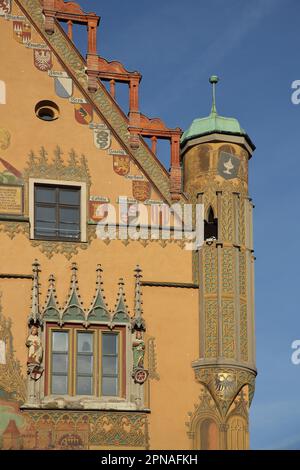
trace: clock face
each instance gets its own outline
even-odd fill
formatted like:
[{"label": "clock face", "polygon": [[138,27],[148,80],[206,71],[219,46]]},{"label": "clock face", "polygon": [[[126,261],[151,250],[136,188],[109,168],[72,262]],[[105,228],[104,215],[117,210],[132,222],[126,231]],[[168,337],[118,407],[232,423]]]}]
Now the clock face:
[{"label": "clock face", "polygon": [[240,164],[240,159],[236,156],[230,153],[229,153],[222,151],[219,153],[218,168],[218,174],[224,178],[228,180],[228,179],[232,179],[237,177]]}]

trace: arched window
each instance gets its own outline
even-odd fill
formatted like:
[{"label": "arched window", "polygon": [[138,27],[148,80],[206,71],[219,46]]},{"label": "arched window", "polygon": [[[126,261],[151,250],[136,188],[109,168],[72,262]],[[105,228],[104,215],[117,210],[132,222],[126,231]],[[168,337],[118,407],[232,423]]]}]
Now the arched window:
[{"label": "arched window", "polygon": [[215,421],[211,418],[207,418],[201,422],[200,429],[200,450],[218,450],[219,448],[219,432],[218,427]]},{"label": "arched window", "polygon": [[213,238],[218,239],[218,221],[216,217],[215,219],[213,208],[210,206],[207,213],[207,218],[204,222],[204,238],[205,240]]},{"label": "arched window", "polygon": [[6,104],[6,86],[4,81],[0,80],[0,104]]}]

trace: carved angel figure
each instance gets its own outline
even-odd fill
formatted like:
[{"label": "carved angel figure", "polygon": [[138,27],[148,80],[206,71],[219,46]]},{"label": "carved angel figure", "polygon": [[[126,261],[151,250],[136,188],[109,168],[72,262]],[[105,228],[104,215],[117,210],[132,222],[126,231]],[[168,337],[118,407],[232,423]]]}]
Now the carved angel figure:
[{"label": "carved angel figure", "polygon": [[32,326],[30,334],[27,339],[26,344],[26,345],[29,349],[28,350],[28,357],[27,364],[36,364],[40,365],[42,361],[43,355],[43,349],[41,341],[38,335],[38,329],[36,326]]}]

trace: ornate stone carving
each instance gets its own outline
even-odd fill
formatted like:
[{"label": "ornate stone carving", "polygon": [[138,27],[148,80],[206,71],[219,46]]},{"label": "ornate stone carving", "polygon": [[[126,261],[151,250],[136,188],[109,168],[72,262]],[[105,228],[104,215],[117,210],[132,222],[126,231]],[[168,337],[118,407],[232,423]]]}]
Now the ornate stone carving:
[{"label": "ornate stone carving", "polygon": [[157,360],[155,342],[155,338],[153,337],[149,337],[148,340],[148,365],[149,379],[161,380],[160,379],[160,377],[157,371]]},{"label": "ornate stone carving", "polygon": [[60,181],[62,180],[71,181],[83,181],[90,185],[91,180],[86,158],[83,154],[80,158],[72,148],[69,153],[69,159],[66,163],[63,158],[63,153],[60,147],[56,146],[54,153],[54,157],[51,162],[48,158],[48,153],[44,147],[41,147],[38,158],[36,157],[33,151],[30,152],[27,166],[24,171],[24,178],[39,178],[52,179]]},{"label": "ornate stone carving", "polygon": [[222,334],[223,356],[226,358],[235,358],[235,325],[234,308],[234,304],[233,300],[226,300],[222,299]]},{"label": "ornate stone carving", "polygon": [[216,199],[216,193],[219,192],[235,193],[239,193],[246,198],[248,194],[248,189],[247,185],[242,181],[238,179],[229,180],[219,179],[216,175],[213,174],[202,177],[193,188],[189,188],[190,199],[193,200],[196,196],[196,194],[200,192],[204,194],[204,202],[205,206],[212,204],[215,213],[219,218],[219,214],[215,211]]},{"label": "ornate stone carving", "polygon": [[[31,435],[37,436],[39,443],[38,448],[47,449],[70,449],[74,448],[88,449],[92,447],[108,447],[117,446],[136,447],[148,449],[149,445],[148,419],[146,413],[110,412],[101,411],[93,412],[89,412],[53,411],[49,412],[41,411],[24,411],[23,416],[28,419],[28,424],[32,432],[28,433],[28,437],[24,436],[28,440]],[[34,448],[36,439],[32,439],[24,448]],[[78,440],[73,438],[77,436],[81,438]]]},{"label": "ornate stone carving", "polygon": [[239,199],[238,214],[238,224],[239,240],[239,244],[244,245],[245,245],[245,227],[246,223],[245,212],[245,201],[244,197],[240,197]]},{"label": "ornate stone carving", "polygon": [[194,366],[196,379],[202,384],[206,386],[214,399],[222,416],[226,416],[231,404],[243,386],[248,385],[252,395],[254,387],[256,372],[250,370],[231,367],[205,366],[206,367]]},{"label": "ornate stone carving", "polygon": [[139,266],[135,271],[136,282],[135,295],[134,317],[130,317],[125,295],[123,279],[119,279],[119,289],[116,303],[113,314],[109,309],[105,301],[102,278],[102,270],[101,265],[97,265],[96,274],[96,291],[88,309],[83,307],[79,290],[77,274],[78,269],[76,263],[72,263],[71,270],[72,272],[69,293],[66,301],[64,305],[60,306],[57,300],[55,282],[55,278],[52,273],[49,277],[49,284],[43,309],[39,307],[39,293],[37,272],[39,272],[39,265],[36,260],[34,264],[34,270],[32,294],[32,306],[29,321],[32,324],[43,324],[44,320],[54,321],[61,325],[66,322],[78,322],[87,327],[91,323],[104,323],[113,328],[115,324],[119,324],[126,323],[131,324],[133,329],[145,330],[145,322],[141,315],[142,314],[141,305],[142,304],[141,297],[140,270]]},{"label": "ornate stone carving", "polygon": [[221,236],[222,240],[227,241],[233,241],[234,234],[233,231],[233,198],[232,193],[223,192],[222,194],[221,203],[222,207],[221,212]]},{"label": "ornate stone carving", "polygon": [[27,365],[29,366],[33,365],[36,366],[40,366],[42,361],[43,355],[43,348],[42,343],[39,337],[38,327],[36,326],[32,326],[30,332],[30,333],[26,341],[26,345],[28,349],[28,354]]},{"label": "ornate stone carving", "polygon": [[217,300],[206,300],[205,305],[205,357],[210,358],[217,357],[218,351],[218,309]]},{"label": "ornate stone carving", "polygon": [[240,296],[246,297],[247,288],[246,269],[246,252],[242,250],[239,253],[239,288]]},{"label": "ornate stone carving", "polygon": [[201,421],[207,418],[213,418],[219,426],[222,424],[222,418],[219,413],[219,411],[213,398],[207,389],[204,387],[201,389],[201,393],[199,397],[199,403],[194,405],[194,411],[188,413],[189,419],[185,424],[188,429],[187,433],[189,438],[193,440],[193,448],[196,448],[196,444],[197,438],[196,434],[199,433],[199,425]]},{"label": "ornate stone carving", "polygon": [[136,330],[135,333],[135,337],[132,344],[133,354],[133,367],[134,369],[139,368],[144,368],[145,347],[145,343],[143,339],[143,334],[141,330]]},{"label": "ornate stone carving", "polygon": [[135,271],[135,295],[134,316],[131,322],[131,326],[132,332],[135,336],[132,341],[133,361],[133,366],[132,377],[135,383],[142,384],[147,380],[149,373],[144,367],[145,349],[145,343],[143,337],[143,333],[146,329],[145,321],[142,316],[143,311],[142,306],[142,291],[141,287],[142,271],[137,264]]},{"label": "ornate stone carving", "polygon": [[101,265],[97,265],[97,269],[96,270],[97,274],[96,287],[96,292],[90,308],[88,312],[87,317],[88,323],[98,321],[110,322],[110,313],[108,309],[107,305],[105,301],[104,291],[102,287],[103,286],[102,277],[102,273],[103,271]]},{"label": "ornate stone carving", "polygon": [[223,248],[222,253],[223,258],[222,259],[222,283],[223,293],[230,293],[232,294],[234,290],[234,280],[233,259],[233,249],[229,248]]},{"label": "ornate stone carving", "polygon": [[240,310],[240,349],[241,359],[246,362],[248,361],[248,330],[247,311],[247,307],[246,303],[242,302],[241,301]]},{"label": "ornate stone carving", "polygon": [[0,226],[0,231],[3,232],[8,235],[9,238],[12,239],[17,235],[20,234],[25,234],[26,237],[29,238],[29,223],[27,222],[17,222],[5,221],[1,221]]},{"label": "ornate stone carving", "polygon": [[84,310],[79,291],[78,285],[77,272],[78,268],[76,263],[72,263],[72,267],[71,268],[72,272],[70,289],[69,293],[68,298],[64,307],[61,311],[61,319],[62,323],[69,321],[80,321],[84,322],[86,318],[85,310]]},{"label": "ornate stone carving", "polygon": [[204,290],[205,294],[212,294],[217,292],[217,251],[214,244],[209,246],[207,245],[202,248],[203,252],[204,264]]},{"label": "ornate stone carving", "polygon": [[122,278],[120,278],[119,281],[119,288],[117,300],[112,318],[112,323],[119,322],[124,323],[130,322],[130,318],[124,290],[124,282]]}]

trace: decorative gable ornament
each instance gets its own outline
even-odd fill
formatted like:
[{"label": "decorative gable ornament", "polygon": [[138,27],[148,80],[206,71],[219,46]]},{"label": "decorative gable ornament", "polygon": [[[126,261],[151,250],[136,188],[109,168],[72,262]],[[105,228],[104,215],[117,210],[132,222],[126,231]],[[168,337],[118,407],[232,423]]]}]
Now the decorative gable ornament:
[{"label": "decorative gable ornament", "polygon": [[80,299],[80,295],[78,285],[77,273],[78,269],[76,263],[72,263],[71,271],[72,269],[71,283],[69,295],[68,299],[62,313],[62,318],[63,322],[70,321],[78,321],[85,322],[85,312]]},{"label": "decorative gable ornament", "polygon": [[61,316],[60,315],[60,310],[57,301],[56,291],[55,284],[55,279],[53,274],[52,273],[49,277],[49,285],[48,292],[43,313],[43,318],[45,319],[49,319],[57,321],[60,323]]},{"label": "decorative gable ornament", "polygon": [[120,278],[119,281],[119,288],[117,301],[112,319],[112,323],[126,323],[130,322],[129,312],[128,311],[128,307],[126,303],[126,301],[124,289],[124,282],[122,278]]},{"label": "decorative gable ornament", "polygon": [[40,264],[36,259],[32,265],[33,271],[32,293],[31,294],[31,310],[28,319],[28,325],[30,326],[34,325],[39,326],[43,324],[43,322],[40,310],[39,297],[40,299],[39,290],[40,285],[39,282]]},{"label": "decorative gable ornament", "polygon": [[108,309],[107,305],[105,301],[105,297],[103,294],[104,292],[102,286],[103,285],[102,278],[102,273],[103,271],[101,265],[97,265],[96,292],[90,308],[88,312],[87,318],[88,322],[110,322],[110,313]]},{"label": "decorative gable ornament", "polygon": [[40,309],[39,278],[40,266],[36,259],[33,264],[32,305],[28,320],[28,325],[42,326],[44,321],[54,321],[61,326],[67,322],[81,323],[87,328],[90,324],[99,323],[105,324],[111,328],[118,324],[122,324],[127,323],[128,325],[139,324],[144,331],[144,321],[141,317],[141,297],[138,268],[134,271],[136,272],[135,305],[135,318],[130,318],[124,290],[124,284],[123,279],[119,279],[119,289],[113,315],[110,311],[106,302],[103,287],[102,274],[103,270],[100,264],[97,265],[96,274],[96,288],[95,293],[88,309],[84,309],[79,291],[77,273],[78,269],[76,263],[72,263],[71,270],[72,272],[68,298],[63,307],[59,306],[56,293],[55,278],[52,273],[49,277],[49,283],[44,307]]}]

